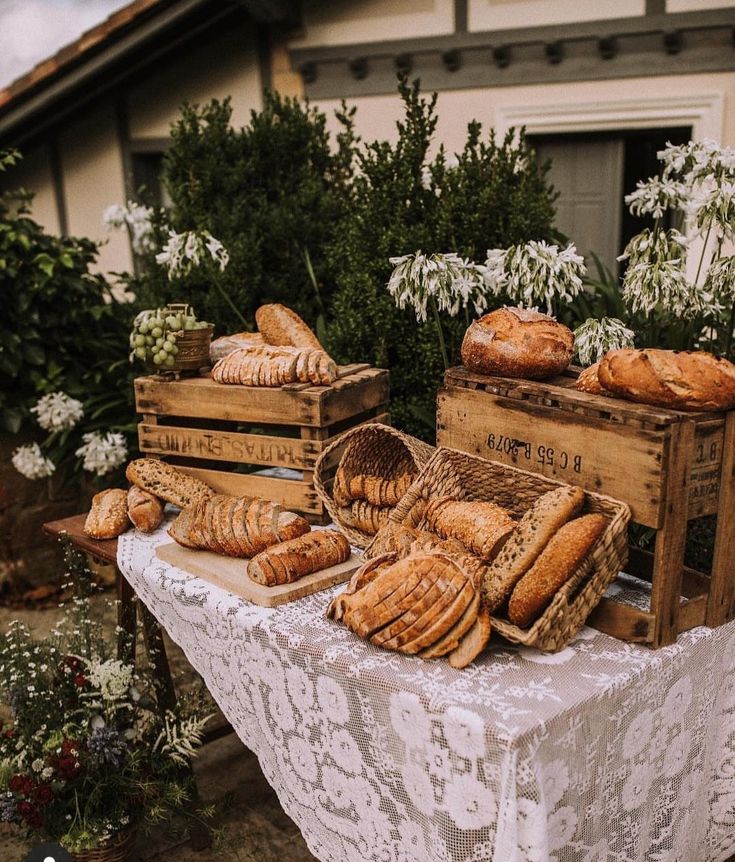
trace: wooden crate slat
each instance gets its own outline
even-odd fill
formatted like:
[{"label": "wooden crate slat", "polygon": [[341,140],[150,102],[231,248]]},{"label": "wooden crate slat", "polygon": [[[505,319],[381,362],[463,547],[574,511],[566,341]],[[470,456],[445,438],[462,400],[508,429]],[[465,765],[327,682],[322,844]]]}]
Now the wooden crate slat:
[{"label": "wooden crate slat", "polygon": [[[454,387],[443,387],[438,396],[437,425],[437,443],[574,484],[621,499],[631,506],[634,521],[653,527],[658,526],[663,481],[660,462],[661,432],[638,430],[625,437],[625,461],[621,463],[621,434],[626,435],[625,427],[611,427],[604,420],[587,417],[581,418],[577,414],[501,397],[485,391],[459,390]],[[563,449],[556,443],[562,436]]]},{"label": "wooden crate slat", "polygon": [[735,618],[735,411],[731,411],[727,416],[723,438],[723,453],[720,483],[718,527],[715,540],[710,593],[706,621],[707,626],[716,626]]},{"label": "wooden crate slat", "polygon": [[317,514],[322,514],[322,505],[315,491],[302,481],[295,479],[285,479],[255,474],[242,474],[189,466],[185,464],[177,464],[178,468],[200,479],[219,493],[247,496],[258,496],[281,504],[290,509]]},{"label": "wooden crate slat", "polygon": [[[342,391],[338,388],[331,387],[326,389],[322,397],[321,406],[322,425],[328,426],[347,419],[353,416],[378,407],[383,407],[387,404],[389,397],[389,380],[387,372],[383,372],[378,369],[370,369],[363,372],[359,372],[349,386]],[[346,381],[338,381],[335,385],[344,383]]]},{"label": "wooden crate slat", "polygon": [[650,643],[653,637],[655,617],[650,613],[614,600],[610,598],[604,597],[588,617],[587,624],[603,632],[626,641],[636,643]]},{"label": "wooden crate slat", "polygon": [[319,441],[288,437],[214,430],[210,431],[179,426],[153,425],[143,422],[138,425],[140,447],[142,452],[209,460],[285,467],[297,469],[313,467],[323,446]]},{"label": "wooden crate slat", "polygon": [[689,599],[681,603],[678,610],[677,627],[677,633],[684,632],[696,627],[705,625],[706,621],[707,605],[708,597],[706,593]]}]

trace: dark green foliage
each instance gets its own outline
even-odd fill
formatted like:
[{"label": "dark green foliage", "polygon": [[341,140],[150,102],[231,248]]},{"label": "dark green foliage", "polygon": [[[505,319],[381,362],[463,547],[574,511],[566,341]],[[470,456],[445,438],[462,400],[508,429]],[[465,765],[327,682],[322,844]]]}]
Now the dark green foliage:
[{"label": "dark green foliage", "polygon": [[12,433],[31,426],[30,408],[41,394],[61,390],[83,402],[85,409],[84,431],[99,429],[130,430],[134,427],[131,374],[127,356],[127,334],[131,313],[129,306],[114,302],[104,277],[90,272],[98,254],[95,244],[85,239],[61,238],[47,234],[30,216],[30,195],[21,191],[0,196],[0,403],[1,428]]},{"label": "dark green foliage", "polygon": [[[386,286],[392,267],[388,258],[420,250],[428,253],[454,251],[475,261],[484,261],[487,249],[534,239],[553,239],[554,196],[532,151],[522,139],[515,145],[511,133],[500,143],[493,135],[482,141],[480,123],[469,124],[466,143],[455,167],[449,167],[443,148],[432,161],[427,157],[436,125],[435,98],[422,98],[417,82],[412,87],[402,81],[399,87],[405,110],[396,144],[377,142],[364,146],[357,155],[358,166],[344,218],[328,252],[328,268],[334,273],[336,292],[330,306],[328,346],[338,361],[368,361],[391,368],[392,414],[396,424],[424,437],[433,437],[435,398],[443,370],[434,323],[417,324],[413,312],[397,310]],[[451,361],[456,360],[467,319],[445,320]]]},{"label": "dark green foliage", "polygon": [[[252,321],[257,306],[273,300],[293,307],[314,326],[333,281],[326,269],[325,248],[338,225],[344,197],[339,191],[349,172],[351,141],[344,137],[334,153],[330,149],[325,116],[297,101],[266,93],[264,110],[252,113],[249,125],[241,129],[230,128],[230,102],[213,102],[202,108],[186,106],[172,129],[172,144],[165,161],[165,182],[172,204],[166,218],[176,231],[208,230],[226,246],[231,258],[225,273],[217,276],[206,267],[184,279],[169,283],[162,269],[150,266],[145,279],[134,287],[143,305],[155,306],[184,297],[193,304],[200,318],[215,322],[219,333],[244,328],[222,297],[211,286],[211,278],[216,277],[246,319]],[[307,256],[325,295],[320,299],[308,272]]]}]

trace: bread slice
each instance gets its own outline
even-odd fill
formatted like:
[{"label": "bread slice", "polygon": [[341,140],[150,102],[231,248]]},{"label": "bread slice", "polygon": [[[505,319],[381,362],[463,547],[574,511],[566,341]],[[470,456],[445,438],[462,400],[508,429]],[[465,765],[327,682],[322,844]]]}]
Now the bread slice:
[{"label": "bread slice", "polygon": [[384,571],[392,565],[397,559],[396,554],[386,554],[370,560],[359,568],[352,576],[346,588],[330,602],[325,616],[338,622],[342,620],[344,614],[346,597],[352,595],[361,590],[373,581]]},{"label": "bread slice", "polygon": [[463,637],[458,645],[449,655],[448,661],[451,667],[461,669],[472,663],[482,652],[486,647],[489,641],[491,633],[491,623],[489,613],[483,608],[480,612],[474,624]]},{"label": "bread slice", "polygon": [[132,460],[127,466],[126,475],[128,481],[181,509],[191,505],[199,499],[213,496],[215,492],[204,483],[171,465],[161,460],[146,458]]},{"label": "bread slice", "polygon": [[168,529],[168,533],[178,544],[188,548],[197,548],[198,546],[193,543],[190,538],[190,529],[192,513],[192,509],[183,509],[170,525]]},{"label": "bread slice", "polygon": [[585,496],[583,489],[573,486],[562,486],[544,494],[536,500],[517,525],[495,559],[485,572],[483,578],[483,589],[486,606],[491,614],[506,602],[516,584],[533,564],[548,542],[564,523],[577,514],[584,504]]},{"label": "bread slice", "polygon": [[[446,581],[440,568],[426,568],[415,573],[410,572],[409,577],[383,599],[374,605],[370,604],[367,597],[368,589],[357,594],[363,598],[363,606],[349,617],[348,626],[360,637],[367,638],[380,629],[384,628],[401,616],[423,597],[434,585],[437,579],[441,580],[442,585],[446,587]],[[399,561],[381,578],[377,579],[375,583],[389,578],[400,565]]]},{"label": "bread slice", "polygon": [[420,651],[418,655],[423,659],[432,659],[444,656],[456,649],[462,638],[475,622],[478,616],[481,604],[481,595],[476,589],[472,599],[456,623],[442,636],[432,644]]},{"label": "bread slice", "polygon": [[[419,621],[411,630],[407,630],[398,640],[403,642],[399,647],[401,652],[412,655],[420,652],[448,632],[461,617],[476,595],[476,591],[470,580],[466,580],[460,591],[451,603],[439,614],[435,614],[424,625],[424,621]],[[411,635],[410,639],[406,640]]]},{"label": "bread slice", "polygon": [[588,555],[605,529],[606,519],[601,514],[589,514],[568,522],[554,535],[531,568],[518,583],[512,593],[508,608],[508,617],[513,624],[523,628],[528,627],[544,610],[565,582],[571,578]]}]

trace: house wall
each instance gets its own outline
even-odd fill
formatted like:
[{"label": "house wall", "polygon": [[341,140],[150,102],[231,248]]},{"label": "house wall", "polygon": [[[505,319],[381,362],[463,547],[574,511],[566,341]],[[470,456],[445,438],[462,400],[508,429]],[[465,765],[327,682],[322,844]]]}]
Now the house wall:
[{"label": "house wall", "polygon": [[35,193],[31,211],[34,219],[50,233],[56,233],[60,231],[59,215],[52,174],[49,147],[44,145],[22,152],[23,158],[13,166],[3,178],[3,185],[7,188],[24,188]]},{"label": "house wall", "polygon": [[468,30],[473,31],[497,30],[538,26],[626,17],[645,14],[645,0],[617,0],[613,3],[608,0],[586,0],[582,3],[577,0],[468,0]]}]

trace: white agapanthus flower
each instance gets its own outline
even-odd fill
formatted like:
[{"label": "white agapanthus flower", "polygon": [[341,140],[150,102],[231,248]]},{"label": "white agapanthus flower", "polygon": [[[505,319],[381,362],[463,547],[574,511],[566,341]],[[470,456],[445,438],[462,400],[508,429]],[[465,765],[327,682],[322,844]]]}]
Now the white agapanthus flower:
[{"label": "white agapanthus flower", "polygon": [[723,236],[731,238],[735,230],[735,181],[724,179],[718,179],[711,174],[693,184],[686,205],[686,210],[688,215],[701,231],[708,230],[712,225],[719,228]]},{"label": "white agapanthus flower", "polygon": [[484,275],[490,291],[497,296],[505,294],[519,305],[525,307],[545,305],[550,314],[553,310],[553,303],[560,300],[572,300],[582,289],[582,277],[586,272],[583,257],[577,253],[576,247],[572,244],[560,250],[558,246],[541,241],[530,241],[526,244],[513,246],[507,249],[488,249]]},{"label": "white agapanthus flower", "polygon": [[156,262],[167,269],[169,280],[187,275],[191,270],[199,266],[206,257],[205,251],[222,272],[229,264],[229,254],[222,243],[208,231],[197,232],[193,231],[178,233],[170,229],[168,239],[161,252],[156,255]]},{"label": "white agapanthus flower", "polygon": [[580,363],[584,365],[590,365],[599,360],[610,350],[634,346],[634,332],[625,326],[623,322],[616,318],[604,317],[600,319],[589,318],[574,331],[575,341],[575,352]]},{"label": "white agapanthus flower", "polygon": [[28,479],[34,480],[51,476],[55,470],[55,466],[53,462],[44,456],[38,443],[31,443],[18,447],[14,452],[12,456],[11,461],[15,469],[23,476]]},{"label": "white agapanthus flower", "polygon": [[63,392],[54,392],[41,397],[35,406],[30,411],[35,414],[40,427],[49,432],[68,430],[72,429],[84,416],[82,403]]},{"label": "white agapanthus flower", "polygon": [[95,431],[83,434],[83,444],[75,452],[76,456],[83,459],[82,465],[84,470],[94,473],[99,476],[105,475],[118,467],[126,461],[128,455],[126,443],[123,434],[116,432],[104,432]]},{"label": "white agapanthus flower", "polygon": [[669,207],[675,209],[681,206],[685,198],[686,190],[682,183],[677,182],[670,178],[663,178],[656,176],[644,181],[639,181],[635,191],[625,196],[625,201],[633,215],[640,216],[650,214],[655,218],[661,218]]},{"label": "white agapanthus flower", "polygon": [[112,230],[127,229],[129,232],[133,249],[136,254],[142,254],[153,249],[153,240],[151,219],[153,215],[153,209],[129,200],[127,207],[116,204],[110,205],[103,214],[102,220],[103,224],[108,231]]},{"label": "white agapanthus flower", "polygon": [[455,317],[462,308],[473,307],[477,315],[481,314],[487,307],[485,292],[484,268],[461,258],[454,253],[425,255],[419,250],[413,254],[389,258],[394,267],[387,286],[399,309],[413,308],[420,323],[427,320],[429,303],[433,300],[438,310]]},{"label": "white agapanthus flower", "polygon": [[128,691],[132,684],[134,673],[132,666],[116,659],[110,659],[102,662],[97,659],[89,663],[86,675],[94,687],[99,690],[104,701],[118,701],[127,696]]},{"label": "white agapanthus flower", "polygon": [[735,303],[735,256],[728,256],[717,259],[709,268],[705,285],[705,290],[710,292],[714,301],[720,305],[729,308]]}]

